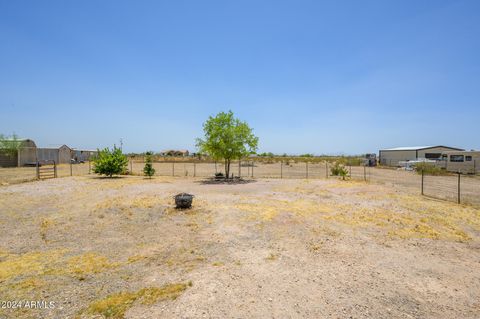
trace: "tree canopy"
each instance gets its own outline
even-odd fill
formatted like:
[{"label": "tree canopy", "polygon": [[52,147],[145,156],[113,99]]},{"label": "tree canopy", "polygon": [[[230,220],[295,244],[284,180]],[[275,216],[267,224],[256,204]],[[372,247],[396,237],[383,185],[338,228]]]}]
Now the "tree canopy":
[{"label": "tree canopy", "polygon": [[94,167],[94,172],[98,174],[105,175],[111,178],[113,175],[124,174],[127,169],[128,161],[127,157],[123,154],[121,149],[114,146],[115,147],[111,150],[107,148],[98,151],[98,155],[93,159]]},{"label": "tree canopy", "polygon": [[214,117],[210,116],[203,125],[203,129],[205,135],[203,139],[197,138],[197,147],[201,153],[205,153],[216,160],[225,160],[225,173],[227,177],[229,176],[231,160],[240,159],[244,157],[255,153],[258,146],[258,138],[254,135],[252,130],[247,123],[234,117],[233,111],[219,113]]},{"label": "tree canopy", "polygon": [[21,141],[16,134],[12,134],[11,136],[6,136],[2,134],[0,134],[0,148],[2,152],[10,156],[15,156],[17,153],[22,143],[22,139]]}]

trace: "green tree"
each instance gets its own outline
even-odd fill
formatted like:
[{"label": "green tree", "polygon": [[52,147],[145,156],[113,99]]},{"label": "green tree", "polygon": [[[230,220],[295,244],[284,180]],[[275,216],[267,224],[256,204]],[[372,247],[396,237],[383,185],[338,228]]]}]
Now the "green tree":
[{"label": "green tree", "polygon": [[147,176],[150,178],[155,174],[155,170],[153,167],[153,158],[152,156],[153,152],[146,152],[145,155],[145,165],[143,171],[145,176]]},{"label": "green tree", "polygon": [[98,155],[93,159],[94,169],[93,169],[96,174],[105,175],[111,178],[113,175],[124,174],[127,169],[128,161],[127,157],[123,154],[121,149],[114,146],[112,150],[106,148],[102,150],[98,150]]},{"label": "green tree", "polygon": [[229,111],[228,113],[222,112],[218,113],[215,117],[210,116],[207,121],[203,124],[204,135],[204,139],[197,138],[197,147],[200,152],[207,154],[216,160],[224,160],[226,177],[229,178],[231,160],[240,159],[251,154],[254,154],[258,146],[258,138],[253,134],[252,130],[247,123],[235,118],[233,112]]},{"label": "green tree", "polygon": [[4,154],[5,154],[9,156],[15,156],[17,153],[20,147],[22,142],[15,133],[10,136],[6,136],[2,134],[0,134],[0,148]]}]

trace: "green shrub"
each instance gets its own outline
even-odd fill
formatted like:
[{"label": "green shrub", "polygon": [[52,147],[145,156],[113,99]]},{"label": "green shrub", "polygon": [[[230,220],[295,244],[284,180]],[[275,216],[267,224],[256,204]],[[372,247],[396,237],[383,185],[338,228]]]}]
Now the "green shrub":
[{"label": "green shrub", "polygon": [[343,164],[336,162],[331,168],[331,174],[334,176],[341,176],[344,181],[349,174],[349,173],[345,166]]},{"label": "green shrub", "polygon": [[415,165],[415,169],[418,174],[422,174],[422,170],[425,175],[444,175],[448,174],[446,171],[432,163],[428,163],[424,162],[426,163],[419,163]]},{"label": "green shrub", "polygon": [[147,176],[150,178],[155,174],[155,170],[153,167],[153,161],[152,152],[146,152],[145,155],[145,165],[143,171],[145,176]]},{"label": "green shrub", "polygon": [[111,177],[114,175],[122,174],[126,173],[127,169],[128,160],[126,156],[122,153],[121,149],[114,146],[113,151],[108,148],[98,151],[98,154],[93,160],[94,167],[93,170],[96,174],[105,175]]}]

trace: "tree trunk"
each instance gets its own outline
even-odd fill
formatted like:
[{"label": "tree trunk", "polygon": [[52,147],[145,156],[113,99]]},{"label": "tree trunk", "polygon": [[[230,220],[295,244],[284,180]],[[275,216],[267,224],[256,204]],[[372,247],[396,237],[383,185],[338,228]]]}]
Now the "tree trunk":
[{"label": "tree trunk", "polygon": [[229,176],[230,170],[230,160],[225,159],[225,175],[227,176],[224,176],[228,179],[231,177]]}]

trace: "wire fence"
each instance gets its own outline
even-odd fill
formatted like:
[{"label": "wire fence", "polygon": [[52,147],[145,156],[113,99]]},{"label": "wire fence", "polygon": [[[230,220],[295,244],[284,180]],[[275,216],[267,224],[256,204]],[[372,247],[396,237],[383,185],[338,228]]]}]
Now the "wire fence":
[{"label": "wire fence", "polygon": [[[435,176],[397,169],[361,166],[347,166],[348,178],[354,180],[398,186],[410,191],[431,197],[465,204],[480,205],[480,175],[455,173],[439,176]],[[332,175],[331,169],[332,164],[328,162],[263,162],[250,160],[248,161],[236,161],[231,164],[230,172],[234,177],[249,178],[304,179],[327,179],[340,178]],[[156,176],[192,177],[205,178],[213,177],[217,173],[225,174],[225,168],[223,163],[217,162],[193,161],[162,161],[153,163]],[[37,179],[37,167],[20,167],[18,168],[0,168],[0,185],[5,185],[35,180]],[[60,164],[56,166],[57,177],[78,176],[93,174],[93,163],[87,162],[79,164]],[[142,175],[145,164],[142,160],[130,160],[128,164],[129,174]]]},{"label": "wire fence", "polygon": [[[434,166],[442,169],[448,172],[456,173],[459,172],[463,174],[480,174],[480,164],[479,160],[470,157],[470,160],[463,160],[459,162],[455,162],[444,160],[438,160],[431,162],[425,162],[426,164]],[[417,162],[413,161],[403,161],[391,159],[382,159],[380,162],[381,165],[389,167],[408,167],[412,168]]]}]

